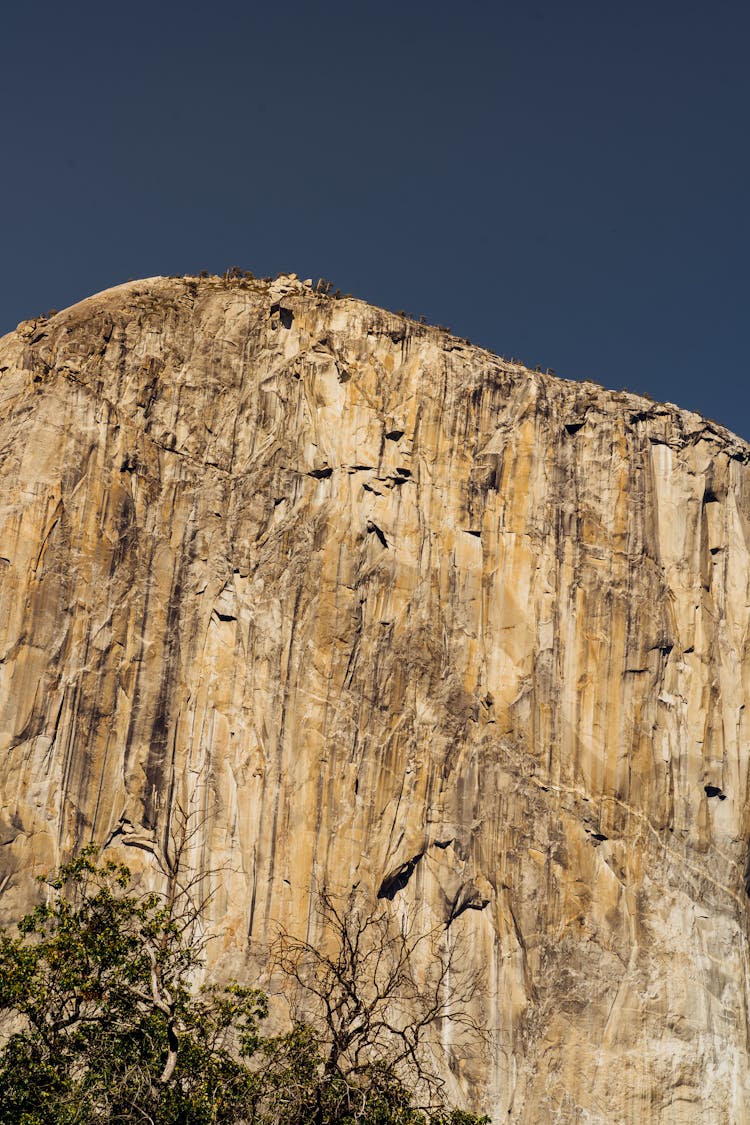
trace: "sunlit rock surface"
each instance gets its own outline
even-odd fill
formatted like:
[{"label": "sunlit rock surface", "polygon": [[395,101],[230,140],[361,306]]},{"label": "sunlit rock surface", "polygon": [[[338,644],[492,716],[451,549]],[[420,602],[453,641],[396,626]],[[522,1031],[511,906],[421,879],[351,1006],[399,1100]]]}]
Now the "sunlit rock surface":
[{"label": "sunlit rock surface", "polygon": [[304,933],[316,887],[344,894],[354,886],[448,925],[446,942],[462,940],[487,981],[477,1012],[494,1037],[483,1059],[453,1058],[469,1101],[502,1122],[750,1122],[747,890],[750,657],[750,448],[724,429],[672,407],[532,372],[442,333],[351,299],[333,300],[290,277],[268,283],[157,279],[109,290],[51,318],[26,322],[0,342],[0,909],[8,922],[35,899],[34,879],[90,840],[123,847],[135,866],[154,862],[178,807],[191,818],[190,861],[211,883],[212,959],[237,972],[248,947],[261,949],[280,918]]}]

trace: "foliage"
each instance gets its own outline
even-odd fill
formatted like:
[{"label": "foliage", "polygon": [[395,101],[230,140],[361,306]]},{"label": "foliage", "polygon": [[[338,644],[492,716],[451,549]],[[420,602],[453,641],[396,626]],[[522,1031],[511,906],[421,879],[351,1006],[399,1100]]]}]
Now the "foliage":
[{"label": "foliage", "polygon": [[255,275],[250,270],[244,270],[236,264],[228,268],[222,276],[224,281],[235,281],[239,282],[244,280],[249,281],[255,280]]},{"label": "foliage", "polygon": [[18,938],[0,935],[0,1010],[24,1016],[25,1029],[12,1035],[0,1059],[0,1122],[30,1125],[136,1120],[186,1124],[213,1121],[219,1086],[223,1099],[239,1103],[246,1100],[255,1078],[241,1061],[257,1050],[259,1021],[266,1015],[266,999],[259,991],[232,986],[193,994],[188,983],[201,955],[189,913],[185,914],[176,896],[128,893],[130,874],[126,867],[111,862],[97,863],[94,849],[86,849],[49,884],[52,897],[21,921]]},{"label": "foliage", "polygon": [[[0,1125],[89,1125],[94,1122],[141,1122],[145,1125],[283,1125],[476,1125],[480,1119],[456,1110],[416,1108],[415,1092],[426,1076],[416,1048],[431,1018],[444,1018],[445,1008],[417,1008],[411,1025],[406,1015],[416,998],[410,983],[419,940],[408,935],[396,941],[376,914],[348,917],[327,898],[322,904],[336,939],[359,942],[315,960],[313,947],[281,935],[279,961],[301,988],[309,987],[308,967],[324,970],[319,987],[311,992],[329,1014],[321,1024],[314,1004],[310,1023],[299,1018],[283,1036],[264,1035],[260,1028],[269,1008],[263,992],[236,984],[197,990],[191,985],[202,958],[199,911],[179,880],[179,861],[168,867],[167,892],[136,894],[127,867],[99,859],[94,848],[87,848],[47,883],[48,899],[20,921],[18,937],[0,932],[0,1013],[14,1015],[16,1028],[0,1051]],[[394,1014],[398,1031],[391,1042],[385,1028],[384,1002]],[[374,936],[380,953],[368,954]],[[347,995],[348,983],[358,995]]]}]

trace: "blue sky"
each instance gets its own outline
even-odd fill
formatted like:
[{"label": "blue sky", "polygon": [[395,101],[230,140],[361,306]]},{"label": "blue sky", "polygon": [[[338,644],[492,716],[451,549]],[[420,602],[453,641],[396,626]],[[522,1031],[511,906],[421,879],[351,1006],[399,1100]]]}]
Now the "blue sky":
[{"label": "blue sky", "polygon": [[389,308],[420,314],[496,351],[571,378],[589,378],[699,410],[750,439],[750,381],[747,374],[750,155],[748,147],[750,5],[737,2],[585,2],[341,3],[214,3],[51,4],[45,1],[6,12],[0,48],[0,119],[4,157],[0,180],[0,332],[25,318],[130,278],[241,266],[261,275],[285,271],[331,278],[340,289]]}]

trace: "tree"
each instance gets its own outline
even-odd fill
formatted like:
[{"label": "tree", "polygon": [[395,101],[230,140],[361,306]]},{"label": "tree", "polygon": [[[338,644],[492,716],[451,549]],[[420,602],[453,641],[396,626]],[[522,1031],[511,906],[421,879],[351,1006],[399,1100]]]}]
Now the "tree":
[{"label": "tree", "polygon": [[416,936],[407,926],[394,935],[382,914],[344,913],[328,896],[320,900],[334,939],[330,955],[283,934],[278,943],[278,963],[307,996],[309,1017],[297,1019],[289,1031],[272,1037],[260,1031],[269,1007],[264,992],[237,984],[196,989],[194,981],[202,962],[201,911],[206,902],[194,898],[199,881],[181,875],[189,836],[185,824],[164,855],[157,856],[166,875],[165,892],[135,893],[129,869],[87,848],[45,883],[49,898],[21,920],[16,937],[0,931],[0,1012],[17,1022],[0,1053],[0,1125],[89,1125],[114,1122],[148,1125],[450,1125],[477,1125],[479,1118],[437,1105],[419,1109],[417,1093],[440,1088],[426,1066],[423,1050],[428,1029],[446,1017],[463,1019],[458,996],[447,993],[448,975],[455,967],[449,958],[420,983],[418,961],[425,942],[431,948],[435,935]]},{"label": "tree", "polygon": [[258,1078],[242,1063],[259,1047],[258,1024],[267,1011],[264,993],[235,985],[193,993],[190,980],[200,960],[201,946],[193,942],[195,917],[178,893],[176,880],[170,881],[166,894],[133,894],[128,867],[109,861],[99,863],[95,848],[86,848],[49,883],[50,899],[21,920],[18,937],[0,934],[0,1011],[16,1013],[25,1026],[11,1036],[0,1058],[0,1122],[4,1125],[69,1125],[97,1121],[133,1121],[190,1125],[217,1120],[235,1120],[228,1111],[252,1098]]},{"label": "tree", "polygon": [[467,1125],[480,1119],[446,1109],[445,1087],[435,1055],[436,1034],[449,1021],[453,1029],[481,1038],[482,1034],[471,1013],[471,1003],[478,989],[477,975],[460,968],[461,945],[447,946],[447,932],[443,926],[420,931],[414,914],[396,923],[382,907],[353,906],[347,910],[329,894],[321,894],[318,906],[326,937],[321,944],[280,932],[273,952],[276,965],[296,987],[296,1006],[313,1033],[317,1054],[313,1077],[303,1092],[308,1100],[299,1118],[290,1113],[285,1122],[309,1121],[322,1125],[342,1121],[424,1123],[449,1122]]}]

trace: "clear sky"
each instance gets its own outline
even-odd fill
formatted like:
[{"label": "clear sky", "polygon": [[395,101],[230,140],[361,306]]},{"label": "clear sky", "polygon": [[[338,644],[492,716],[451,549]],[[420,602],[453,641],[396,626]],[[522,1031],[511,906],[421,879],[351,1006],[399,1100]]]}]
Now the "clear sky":
[{"label": "clear sky", "polygon": [[45,0],[5,7],[0,32],[0,333],[26,318],[133,277],[242,267],[261,275],[284,271],[332,279],[335,286],[377,304],[422,315],[507,356],[697,409],[750,439],[748,352],[750,4],[739,0],[595,0],[462,0],[423,2],[223,2]]}]

